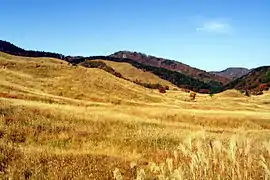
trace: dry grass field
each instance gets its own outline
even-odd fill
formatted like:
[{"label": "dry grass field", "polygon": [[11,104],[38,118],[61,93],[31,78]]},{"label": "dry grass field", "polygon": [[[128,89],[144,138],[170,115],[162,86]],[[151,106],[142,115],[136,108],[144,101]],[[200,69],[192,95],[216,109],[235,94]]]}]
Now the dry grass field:
[{"label": "dry grass field", "polygon": [[18,57],[0,53],[0,179],[149,179],[197,179],[270,179],[270,92],[266,92],[260,96],[245,97],[237,91],[231,90],[213,96],[198,94],[195,101],[189,101],[189,94],[179,90],[169,90],[164,95],[155,90],[148,89],[119,78],[99,69],[87,69],[83,67],[69,65],[63,61],[46,58],[34,58]]},{"label": "dry grass field", "polygon": [[123,63],[116,62],[110,61],[100,60],[103,62],[114,69],[121,74],[122,74],[123,77],[134,82],[135,81],[137,80],[144,83],[155,84],[160,84],[164,86],[168,86],[171,89],[177,89],[177,87],[171,83],[165,80],[164,80],[150,72],[144,71],[135,67],[128,63],[123,62]]}]

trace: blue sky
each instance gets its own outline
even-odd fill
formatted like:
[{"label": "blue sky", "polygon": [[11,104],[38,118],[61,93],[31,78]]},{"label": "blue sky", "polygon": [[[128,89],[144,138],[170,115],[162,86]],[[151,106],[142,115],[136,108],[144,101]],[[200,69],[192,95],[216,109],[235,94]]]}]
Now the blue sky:
[{"label": "blue sky", "polygon": [[9,41],[25,49],[30,49],[57,52],[67,55],[82,55],[86,56],[97,55],[107,55],[120,50],[127,50],[141,52],[152,55],[176,60],[204,70],[221,70],[231,66],[252,68],[263,65],[270,65],[270,0],[264,0],[75,0],[0,0],[0,39]]}]

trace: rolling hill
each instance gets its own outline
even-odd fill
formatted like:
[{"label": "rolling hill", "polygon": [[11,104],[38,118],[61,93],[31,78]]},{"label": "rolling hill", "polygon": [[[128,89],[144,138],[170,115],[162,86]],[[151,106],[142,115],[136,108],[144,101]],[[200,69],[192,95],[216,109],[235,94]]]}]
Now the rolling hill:
[{"label": "rolling hill", "polygon": [[59,101],[64,101],[60,97],[72,98],[77,100],[84,99],[97,102],[115,102],[129,100],[148,102],[160,101],[153,96],[149,96],[143,93],[143,87],[125,80],[121,78],[117,78],[111,74],[96,68],[86,68],[79,66],[71,66],[65,61],[53,58],[36,58],[15,56],[3,53],[0,53],[0,65],[1,69],[0,84],[0,89],[3,96],[6,94],[15,94],[22,99],[43,99],[50,94],[50,96],[58,96]]},{"label": "rolling hill", "polygon": [[[68,61],[74,65],[83,64],[87,66],[84,62],[86,61],[99,59],[108,61],[119,62],[123,62],[128,63],[135,67],[153,74],[157,76],[165,81],[170,81],[168,82],[179,87],[189,89],[195,91],[199,91],[203,93],[218,92],[222,91],[222,82],[216,81],[211,78],[207,78],[206,76],[210,75],[203,71],[204,72],[199,75],[203,78],[194,78],[189,75],[164,67],[158,67],[154,65],[145,64],[145,63],[133,60],[135,59],[124,58],[120,58],[112,56],[98,56],[84,57],[78,56],[74,57],[70,56],[66,56],[59,54],[40,51],[33,51],[25,50],[5,41],[0,41],[0,52],[3,52],[11,54],[16,55],[31,57],[51,57],[60,59]],[[196,69],[196,72],[203,72],[201,71]],[[167,63],[174,61],[166,61]],[[212,74],[211,77],[216,77]]]},{"label": "rolling hill", "polygon": [[83,65],[87,67],[87,63],[82,62],[101,60],[116,62],[120,62],[120,63],[124,62],[128,63],[137,68],[147,72],[150,72],[159,77],[162,79],[166,80],[175,85],[178,87],[200,92],[205,93],[210,93],[210,92],[214,93],[219,92],[221,91],[223,87],[221,82],[214,81],[204,82],[186,75],[182,73],[175,71],[169,70],[164,68],[147,65],[137,62],[131,59],[125,58],[117,58],[109,56],[93,56],[89,57],[79,58],[67,60],[69,62],[74,65],[79,64]]},{"label": "rolling hill", "polygon": [[228,78],[213,74],[207,72],[190,66],[177,61],[161,58],[141,53],[126,51],[119,51],[109,56],[113,57],[120,58],[126,59],[124,58],[130,59],[143,64],[161,68],[164,68],[172,71],[176,71],[186,75],[204,82],[208,82],[212,81],[221,82],[222,85],[226,84],[230,81]]},{"label": "rolling hill", "polygon": [[118,62],[101,60],[102,62],[106,63],[109,67],[112,67],[115,71],[120,73],[123,77],[124,78],[129,80],[133,82],[139,82],[147,84],[159,84],[165,87],[166,86],[168,86],[170,89],[175,88],[176,88],[176,86],[169,82],[155,75],[149,71],[144,71],[135,67],[128,63],[122,62]]},{"label": "rolling hill", "polygon": [[268,84],[266,85],[270,86],[270,66],[261,66],[263,67],[259,67],[252,70],[250,72],[231,82],[223,88],[226,90],[227,89],[246,89],[253,90],[257,88],[262,84]]},{"label": "rolling hill", "polygon": [[[114,75],[125,80],[136,83],[145,87],[153,88],[157,88],[161,85],[171,87],[175,87],[183,88],[203,93],[217,93],[225,90],[234,88],[237,89],[254,89],[261,84],[269,82],[265,79],[265,75],[261,71],[268,71],[263,67],[257,68],[246,74],[250,70],[242,68],[229,68],[223,71],[209,73],[205,71],[194,68],[179,62],[147,55],[141,53],[125,51],[120,51],[108,56],[92,56],[88,57],[76,56],[77,57],[69,56],[65,56],[61,54],[39,51],[24,50],[6,41],[0,41],[0,52],[27,57],[41,57],[56,58],[60,60],[64,60],[70,63],[74,66],[81,65],[79,66],[89,67],[90,61],[98,61],[102,62],[104,67],[103,70],[108,70]],[[229,83],[230,79],[235,79],[235,80]],[[3,57],[8,55],[2,55]],[[241,78],[236,79],[237,77]]]}]

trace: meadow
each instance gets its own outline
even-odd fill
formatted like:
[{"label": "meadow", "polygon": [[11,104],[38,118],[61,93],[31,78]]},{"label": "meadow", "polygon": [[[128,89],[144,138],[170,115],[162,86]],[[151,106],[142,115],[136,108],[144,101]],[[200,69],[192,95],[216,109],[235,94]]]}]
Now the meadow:
[{"label": "meadow", "polygon": [[[138,179],[233,179],[270,179],[270,91],[266,92],[262,95],[247,97],[235,90],[230,90],[211,96],[204,94],[197,94],[195,101],[189,101],[189,94],[177,88],[171,88],[164,95],[153,89],[148,89],[110,74],[102,70],[69,65],[67,62],[51,58],[27,58],[0,53],[0,179]],[[119,71],[131,79],[132,73],[128,74],[119,64]],[[148,76],[157,82],[165,82],[152,74]],[[111,64],[117,69],[117,63]]]}]

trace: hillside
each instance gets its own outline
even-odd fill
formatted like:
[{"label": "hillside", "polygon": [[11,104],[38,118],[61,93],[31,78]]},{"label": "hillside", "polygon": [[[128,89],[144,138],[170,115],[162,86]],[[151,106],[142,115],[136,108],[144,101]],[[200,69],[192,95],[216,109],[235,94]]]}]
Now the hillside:
[{"label": "hillside", "polygon": [[0,89],[2,94],[15,94],[22,99],[28,98],[39,99],[43,99],[50,94],[50,95],[58,96],[59,101],[61,101],[62,97],[77,99],[86,99],[90,101],[103,102],[114,102],[132,100],[147,102],[160,101],[153,96],[145,95],[142,90],[145,88],[125,80],[121,78],[117,78],[109,73],[96,68],[86,68],[78,66],[71,66],[66,62],[58,59],[50,58],[32,58],[8,55],[4,53],[0,53],[0,68],[2,66],[0,80]]},{"label": "hillside", "polygon": [[[90,67],[88,62],[99,60],[106,62],[109,66],[104,69],[111,69],[111,74],[128,81],[137,83],[139,85],[150,88],[157,88],[161,85],[172,87],[176,86],[180,88],[183,88],[203,93],[215,93],[220,92],[223,90],[235,88],[243,90],[244,86],[250,89],[253,89],[264,83],[265,80],[264,75],[259,73],[255,69],[253,74],[252,72],[245,80],[245,76],[241,76],[249,70],[241,68],[229,68],[220,72],[209,73],[189,66],[179,62],[147,55],[141,53],[122,51],[113,54],[109,56],[92,56],[88,57],[76,56],[65,56],[60,54],[40,51],[25,50],[5,41],[0,41],[0,52],[3,52],[19,56],[30,57],[45,57],[61,59],[70,63],[74,66],[80,65],[86,67]],[[229,78],[233,79],[240,76],[242,77],[228,84]],[[221,76],[226,76],[225,78],[221,78]],[[7,56],[6,54],[1,56]]]},{"label": "hillside", "polygon": [[266,85],[270,86],[270,66],[261,66],[263,67],[256,68],[252,70],[247,74],[233,81],[224,87],[224,89],[233,89],[231,88],[238,89],[248,89],[252,90],[257,88],[262,84],[268,84]]},{"label": "hillside", "polygon": [[250,70],[246,68],[245,68],[231,67],[233,68],[228,68],[222,71],[215,71],[209,72],[215,74],[219,76],[221,76],[227,78],[231,80],[234,80],[241,77],[241,76],[245,75],[251,71],[252,70]]},{"label": "hillside", "polygon": [[212,92],[214,93],[219,92],[221,91],[223,86],[220,82],[213,81],[207,82],[207,83],[191,77],[179,72],[166,69],[165,68],[157,67],[152,66],[143,64],[127,58],[118,58],[107,56],[92,56],[90,57],[71,59],[67,61],[74,65],[80,64],[83,65],[83,62],[90,61],[102,60],[122,63],[125,62],[130,64],[135,67],[135,68],[140,69],[146,72],[149,72],[177,86],[178,87],[200,92],[204,93],[208,93]]},{"label": "hillside", "polygon": [[[15,55],[30,57],[51,57],[61,59],[71,63],[73,65],[78,65],[78,64],[87,66],[84,62],[88,60],[95,60],[99,59],[108,61],[117,62],[121,62],[128,63],[135,67],[135,68],[140,69],[138,72],[144,71],[147,74],[152,73],[152,74],[160,79],[163,79],[162,82],[169,81],[165,84],[172,84],[179,87],[201,92],[205,93],[216,92],[220,92],[222,88],[222,83],[219,81],[215,81],[210,78],[206,80],[204,74],[205,72],[198,76],[204,77],[197,79],[185,74],[174,70],[170,70],[169,68],[158,67],[154,65],[148,65],[144,63],[127,58],[120,58],[109,56],[94,56],[88,57],[74,56],[76,57],[70,56],[65,56],[60,54],[38,51],[33,51],[25,50],[5,41],[0,41],[0,52],[3,52]],[[148,85],[143,82],[143,86],[148,86]],[[129,75],[129,80],[133,80],[134,78],[131,79]],[[138,84],[142,85],[139,80]],[[165,61],[168,63],[169,61]],[[145,77],[144,80],[145,82]]]},{"label": "hillside", "polygon": [[134,82],[138,81],[139,82],[149,84],[159,84],[165,87],[166,86],[167,86],[171,89],[176,87],[176,86],[169,82],[159,77],[148,71],[144,71],[135,67],[128,63],[122,62],[115,62],[111,61],[101,60],[101,61],[106,63],[108,66],[112,67],[115,71],[120,73],[123,77],[124,78]]},{"label": "hillside", "polygon": [[64,55],[61,54],[48,52],[40,51],[26,50],[19,47],[11,43],[6,41],[0,40],[0,52],[2,52],[14,55],[30,57],[49,57],[61,59],[65,59]]},{"label": "hillside", "polygon": [[[229,90],[212,96],[198,93],[194,102],[189,100],[189,92],[168,90],[164,95],[155,90],[148,89],[118,77],[98,68],[86,68],[82,66],[72,66],[68,62],[53,58],[43,58],[23,57],[0,53],[0,171],[0,179],[113,179],[117,174],[125,179],[136,179],[137,174],[144,174],[152,180],[162,176],[169,177],[176,176],[182,179],[217,179],[221,177],[226,179],[249,176],[245,179],[256,179],[267,176],[267,172],[263,168],[270,165],[269,143],[270,131],[270,92],[266,92],[262,95],[250,98],[244,96],[239,91]],[[130,66],[124,63],[117,68]],[[177,173],[180,168],[182,173]]]},{"label": "hillside", "polygon": [[192,67],[189,66],[180,62],[166,59],[148,55],[140,53],[135,52],[123,51],[119,51],[109,56],[119,58],[124,58],[130,59],[143,64],[152,66],[164,68],[172,71],[176,71],[186,75],[204,82],[208,82],[212,81],[221,82],[222,84],[226,84],[230,81],[229,80],[228,78],[209,73],[205,71]]}]

